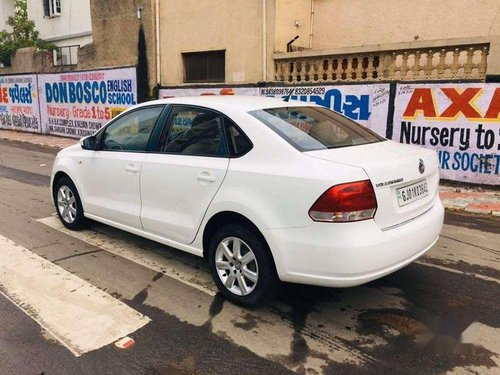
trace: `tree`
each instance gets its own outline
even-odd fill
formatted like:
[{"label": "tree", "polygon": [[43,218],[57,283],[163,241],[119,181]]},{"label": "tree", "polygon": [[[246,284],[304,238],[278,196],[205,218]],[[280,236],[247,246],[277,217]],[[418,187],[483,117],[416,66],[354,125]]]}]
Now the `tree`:
[{"label": "tree", "polygon": [[138,54],[137,75],[137,79],[138,101],[141,102],[147,101],[150,97],[149,92],[149,75],[148,68],[147,47],[145,35],[143,27],[141,22],[139,31],[138,44]]},{"label": "tree", "polygon": [[50,50],[55,48],[55,45],[49,42],[44,41],[39,37],[39,33],[35,28],[34,22],[28,19],[27,4],[27,0],[15,0],[14,9],[14,16],[8,17],[7,24],[12,27],[12,33],[5,30],[0,31],[0,63],[2,63],[6,66],[10,66],[10,55],[20,48],[31,47],[36,47],[39,49]]}]

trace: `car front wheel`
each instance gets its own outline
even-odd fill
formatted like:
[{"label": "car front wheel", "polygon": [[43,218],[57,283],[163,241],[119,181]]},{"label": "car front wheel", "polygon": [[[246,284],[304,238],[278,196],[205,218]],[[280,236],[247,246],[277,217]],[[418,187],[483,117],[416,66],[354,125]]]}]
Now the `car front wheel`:
[{"label": "car front wheel", "polygon": [[277,277],[272,258],[265,242],[258,234],[242,225],[234,224],[228,224],[216,231],[210,243],[209,254],[209,259],[212,276],[221,293],[229,299],[236,303],[249,306],[257,305],[266,301],[274,290]]},{"label": "car front wheel", "polygon": [[85,224],[86,220],[85,219],[81,200],[75,185],[68,177],[62,177],[55,183],[54,190],[54,200],[58,215],[64,226],[73,230],[81,229]]}]

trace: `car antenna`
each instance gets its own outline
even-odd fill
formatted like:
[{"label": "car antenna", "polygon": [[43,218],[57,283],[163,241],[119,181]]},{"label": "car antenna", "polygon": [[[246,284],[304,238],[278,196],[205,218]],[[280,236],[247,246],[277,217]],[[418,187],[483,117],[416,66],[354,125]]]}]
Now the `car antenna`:
[{"label": "car antenna", "polygon": [[286,97],[284,100],[285,102],[289,102],[290,98],[293,93],[295,89],[294,87]]}]

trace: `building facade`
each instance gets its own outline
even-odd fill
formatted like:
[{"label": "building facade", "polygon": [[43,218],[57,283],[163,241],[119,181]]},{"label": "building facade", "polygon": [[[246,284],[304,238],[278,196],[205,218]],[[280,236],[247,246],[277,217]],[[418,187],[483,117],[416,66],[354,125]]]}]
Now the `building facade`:
[{"label": "building facade", "polygon": [[[407,0],[385,0],[369,4],[361,0],[217,0],[202,2],[194,0],[161,0],[159,9],[160,85],[167,87],[180,85],[213,84],[255,84],[259,82],[307,83],[329,81],[452,79],[480,79],[500,74],[500,3],[496,0],[482,0],[474,3],[474,7],[466,0],[421,1],[417,3]],[[191,72],[202,69],[208,73],[194,77]],[[212,74],[221,71],[225,74]]]},{"label": "building facade", "polygon": [[0,31],[4,30],[11,31],[10,29],[12,29],[7,24],[8,17],[13,16],[14,12],[14,0],[2,0],[0,4]]},{"label": "building facade", "polygon": [[[54,42],[59,48],[53,55],[54,65],[73,66],[77,70],[119,66],[142,65],[151,95],[154,87],[164,87],[216,85],[309,84],[331,82],[411,81],[430,80],[496,80],[500,75],[500,21],[498,0],[478,0],[473,8],[468,0],[423,0],[416,4],[409,0],[383,0],[369,5],[361,0],[195,0],[28,0],[28,12],[43,39]],[[11,11],[8,4],[14,0],[3,0],[0,16]],[[142,52],[138,48],[142,37]]]},{"label": "building facade", "polygon": [[76,65],[78,62],[78,48],[92,42],[92,30],[90,4],[89,0],[27,0],[29,19],[33,21],[42,39],[52,42],[59,47],[58,51],[54,55],[55,64],[64,65]]}]

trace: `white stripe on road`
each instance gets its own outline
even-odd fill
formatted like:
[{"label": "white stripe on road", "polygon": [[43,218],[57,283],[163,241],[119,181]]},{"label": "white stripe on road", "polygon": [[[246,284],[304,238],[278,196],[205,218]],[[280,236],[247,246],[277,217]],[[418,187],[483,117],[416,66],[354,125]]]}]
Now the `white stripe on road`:
[{"label": "white stripe on road", "polygon": [[425,260],[425,256],[414,262],[414,263],[426,266],[453,273],[472,276],[486,281],[494,282],[498,284],[500,284],[500,280],[490,277],[475,273],[469,273],[452,268],[434,264],[432,262],[428,261]]},{"label": "white stripe on road", "polygon": [[[152,251],[138,247],[132,243],[124,241],[123,238],[113,238],[108,235],[89,230],[82,230],[77,232],[66,229],[57,216],[53,216],[40,219],[37,221],[52,228],[92,245],[150,269],[164,274],[205,293],[211,296],[215,296],[217,292],[209,273],[197,270],[192,264],[186,264],[173,258],[168,258]],[[158,243],[158,247],[162,250],[165,246]],[[134,234],[129,236],[137,237]],[[119,231],[123,234],[127,232]]]},{"label": "white stripe on road", "polygon": [[[184,295],[184,291],[174,292],[175,284],[165,291],[159,291],[164,285],[150,288],[145,304],[159,308],[168,314],[195,326],[209,325],[211,332],[249,350],[263,358],[269,358],[285,364],[291,371],[297,371],[300,366],[321,373],[329,361],[359,365],[370,362],[376,363],[377,359],[361,350],[356,350],[354,346],[382,349],[387,343],[387,338],[373,334],[360,336],[356,330],[351,330],[350,326],[359,321],[361,313],[368,310],[406,310],[409,302],[402,297],[401,289],[386,287],[358,287],[342,295],[342,302],[332,299],[316,301],[313,311],[307,314],[306,321],[299,331],[289,318],[285,319],[292,307],[277,301],[272,303],[270,308],[259,309],[252,312],[226,302],[214,318],[211,308],[212,299],[203,297],[200,293]],[[215,288],[210,275],[206,267],[198,267],[202,262],[195,256],[181,252],[169,251],[167,247],[114,228],[96,223],[88,230],[68,231],[56,216],[37,220],[55,229],[97,247],[174,278],[197,289],[212,295]],[[317,356],[308,356],[301,365],[287,359],[297,355],[292,351],[294,336],[300,333],[311,353],[322,354]],[[396,328],[386,332],[388,336],[401,334]],[[193,309],[193,303],[187,302],[194,298],[200,298],[196,302],[199,308]],[[458,273],[463,272],[449,268],[437,267],[446,271]],[[424,263],[424,257],[418,263],[433,267],[434,265]],[[356,306],[347,309],[341,306]],[[242,327],[250,325],[251,329]]]},{"label": "white stripe on road", "polygon": [[0,293],[9,299],[66,347],[75,355],[79,356],[87,352],[98,349],[126,336],[147,324],[151,320],[115,298],[56,265],[0,235]]},{"label": "white stripe on road", "polygon": [[[158,308],[170,315],[195,326],[208,326],[212,333],[247,349],[259,356],[283,363],[292,371],[303,365],[307,369],[320,374],[329,361],[358,364],[375,359],[350,346],[345,342],[354,340],[360,345],[382,345],[384,341],[372,335],[366,335],[360,339],[355,331],[345,327],[356,321],[360,312],[353,310],[341,311],[334,299],[314,306],[319,309],[308,315],[307,320],[299,330],[304,337],[305,344],[311,353],[321,353],[321,356],[309,356],[300,364],[292,361],[288,364],[286,358],[294,356],[292,341],[297,333],[292,320],[282,318],[292,308],[276,301],[271,308],[258,309],[254,312],[230,303],[224,303],[220,306],[221,311],[214,315],[212,309],[215,299],[197,292],[184,295],[185,291],[176,284],[163,283],[167,290],[160,291],[161,287],[156,284],[149,289],[145,304]],[[206,293],[214,297],[216,290],[209,271],[203,264],[203,259],[168,247],[97,222],[89,230],[70,231],[64,227],[57,216],[37,220],[37,221],[82,241],[156,271]],[[404,300],[392,291],[387,295],[383,288],[368,292],[380,308],[404,308]],[[348,296],[343,303],[359,306],[363,312],[373,300],[364,298],[361,305],[352,301]],[[252,329],[244,328],[248,323],[256,325]],[[352,294],[355,301],[359,293]],[[118,291],[124,295],[128,291]],[[134,298],[131,293],[127,298]],[[318,329],[318,324],[324,328]]]}]

